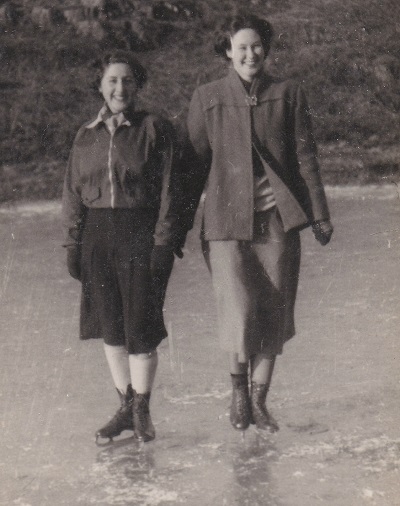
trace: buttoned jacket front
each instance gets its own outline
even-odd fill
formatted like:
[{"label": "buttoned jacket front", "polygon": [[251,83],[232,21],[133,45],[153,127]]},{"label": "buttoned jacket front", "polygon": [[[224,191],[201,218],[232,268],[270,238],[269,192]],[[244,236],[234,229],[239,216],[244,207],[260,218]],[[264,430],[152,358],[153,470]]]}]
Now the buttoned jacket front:
[{"label": "buttoned jacket front", "polygon": [[304,227],[316,220],[329,219],[328,207],[317,161],[317,151],[312,132],[310,116],[305,96],[300,86],[292,80],[276,81],[264,74],[254,80],[248,95],[236,71],[232,69],[225,78],[201,86],[195,90],[189,107],[188,124],[189,137],[192,151],[190,177],[194,201],[206,186],[203,223],[205,240],[251,240],[253,235],[254,204],[252,150],[254,137],[264,159],[264,166],[272,187],[285,230]]}]

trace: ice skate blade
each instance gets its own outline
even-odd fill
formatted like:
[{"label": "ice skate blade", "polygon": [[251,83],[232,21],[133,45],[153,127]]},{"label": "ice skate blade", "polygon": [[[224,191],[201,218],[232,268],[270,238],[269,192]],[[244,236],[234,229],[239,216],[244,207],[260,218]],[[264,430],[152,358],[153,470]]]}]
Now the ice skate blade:
[{"label": "ice skate blade", "polygon": [[[114,441],[113,442],[113,438],[107,438],[109,439],[103,438],[99,435],[96,435],[95,438],[95,442],[96,446],[100,447],[104,447],[112,445]],[[105,441],[102,441],[103,440]]]},{"label": "ice skate blade", "polygon": [[245,440],[246,430],[248,429],[239,429],[235,428],[235,432],[240,436],[241,441],[244,441]]},{"label": "ice skate blade", "polygon": [[129,448],[129,451],[132,451],[132,447],[140,451],[140,446],[137,441],[133,436],[123,438],[119,439],[115,439],[111,442],[104,444],[96,445],[99,451],[98,456],[102,455],[106,456],[112,455],[116,452],[120,451],[124,451],[125,448]]},{"label": "ice skate blade", "polygon": [[140,436],[138,437],[135,433],[134,437],[140,445],[153,441],[155,438],[155,436],[147,436],[149,435],[144,436]]},{"label": "ice skate blade", "polygon": [[261,427],[257,427],[257,425],[256,424],[256,429],[259,431],[265,432],[271,434],[273,434],[279,431],[279,427],[276,422],[272,422],[271,424]]},{"label": "ice skate blade", "polygon": [[270,428],[272,427],[264,428],[258,428],[256,425],[255,429],[258,435],[265,437],[271,436],[275,436],[279,430],[279,428]]},{"label": "ice skate blade", "polygon": [[97,447],[115,447],[124,446],[130,444],[132,444],[132,442],[138,442],[137,437],[136,439],[134,435],[130,435],[132,436],[117,438],[119,439],[108,438],[108,440],[105,439],[107,438],[103,438],[100,436],[96,436],[95,442]]}]

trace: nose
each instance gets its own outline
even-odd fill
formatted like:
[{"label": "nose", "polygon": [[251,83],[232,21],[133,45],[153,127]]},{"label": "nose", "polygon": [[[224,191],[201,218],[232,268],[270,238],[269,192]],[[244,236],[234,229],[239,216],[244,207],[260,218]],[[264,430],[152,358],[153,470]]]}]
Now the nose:
[{"label": "nose", "polygon": [[121,92],[123,92],[125,88],[125,85],[122,79],[120,80],[118,80],[116,84],[116,91]]},{"label": "nose", "polygon": [[255,54],[255,52],[253,48],[252,47],[248,47],[247,50],[247,55],[246,53],[247,58],[252,59],[254,58]]}]

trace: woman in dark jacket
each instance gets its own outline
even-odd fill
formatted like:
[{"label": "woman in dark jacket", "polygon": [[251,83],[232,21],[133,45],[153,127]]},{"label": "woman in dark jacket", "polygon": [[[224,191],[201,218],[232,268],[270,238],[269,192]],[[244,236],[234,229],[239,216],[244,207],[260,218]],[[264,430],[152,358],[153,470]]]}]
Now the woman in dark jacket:
[{"label": "woman in dark jacket", "polygon": [[166,335],[162,313],[162,308],[168,279],[172,269],[175,251],[178,256],[182,256],[177,239],[177,216],[173,209],[173,172],[175,167],[176,149],[172,128],[169,123],[145,112],[138,112],[134,109],[137,92],[146,82],[146,71],[127,51],[115,51],[104,55],[98,63],[98,86],[105,102],[97,117],[80,128],[73,144],[65,177],[62,201],[63,221],[66,234],[67,261],[70,274],[82,282],[80,339],[102,338],[109,368],[121,402],[120,408],[110,422],[96,432],[96,438],[112,439],[124,430],[133,430],[137,439],[145,442],[154,439],[155,433],[149,410],[150,395],[157,367],[157,346]]},{"label": "woman in dark jacket", "polygon": [[[268,21],[251,15],[232,18],[218,38],[215,48],[218,54],[231,62],[228,75],[224,78],[198,87],[192,96],[188,118],[191,164],[191,208],[195,208],[201,193],[206,188],[202,232],[206,257],[210,269],[217,302],[219,332],[222,349],[229,351],[233,391],[230,419],[234,429],[245,430],[252,422],[260,429],[276,431],[279,427],[266,408],[266,397],[270,384],[276,356],[282,353],[284,343],[294,335],[294,310],[300,263],[300,247],[299,230],[311,225],[318,241],[323,245],[329,242],[333,230],[318,165],[308,106],[302,88],[294,80],[277,81],[264,72],[264,63],[270,49],[272,29]],[[249,393],[248,375],[252,379]]]}]

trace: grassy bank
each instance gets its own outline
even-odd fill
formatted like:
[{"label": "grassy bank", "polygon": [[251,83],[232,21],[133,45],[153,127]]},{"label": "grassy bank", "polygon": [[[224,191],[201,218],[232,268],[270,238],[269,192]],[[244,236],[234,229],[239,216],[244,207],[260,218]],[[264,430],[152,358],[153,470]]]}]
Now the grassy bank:
[{"label": "grassy bank", "polygon": [[[184,124],[188,103],[194,88],[198,83],[217,78],[225,72],[225,64],[214,56],[212,48],[213,34],[219,19],[239,6],[248,7],[271,20],[276,31],[274,46],[267,63],[270,72],[283,77],[294,77],[304,84],[312,110],[315,132],[319,148],[324,181],[329,184],[378,184],[400,180],[400,53],[399,30],[400,9],[396,0],[377,0],[367,5],[365,0],[280,0],[258,1],[211,0],[195,2],[203,16],[181,22],[151,21],[162,36],[156,46],[136,52],[149,71],[149,82],[141,95],[141,106],[168,117],[181,130]],[[26,19],[13,26],[2,26],[0,60],[2,64],[0,115],[0,201],[57,198],[60,194],[65,162],[75,133],[79,125],[96,112],[100,104],[99,98],[91,87],[91,63],[101,49],[114,45],[126,47],[128,43],[121,34],[112,37],[109,20],[103,22],[111,35],[101,41],[89,36],[77,35],[76,28],[66,23],[41,29]],[[24,2],[32,6],[41,2]]]}]

